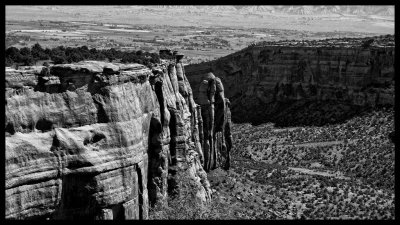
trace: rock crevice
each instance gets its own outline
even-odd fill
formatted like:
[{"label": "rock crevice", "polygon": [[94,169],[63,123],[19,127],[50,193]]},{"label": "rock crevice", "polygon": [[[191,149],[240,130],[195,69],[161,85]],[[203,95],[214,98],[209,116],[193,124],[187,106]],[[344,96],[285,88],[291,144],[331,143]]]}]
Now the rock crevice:
[{"label": "rock crevice", "polygon": [[209,184],[203,166],[202,123],[199,106],[194,102],[191,88],[187,79],[181,62],[164,62],[152,70],[142,65],[86,61],[78,63],[40,67],[20,68],[20,71],[6,68],[6,219],[147,219],[149,207],[157,202],[164,202],[168,195],[168,189],[174,189],[174,173],[179,168],[184,168],[199,187],[196,197],[202,203],[209,203],[211,193]]}]

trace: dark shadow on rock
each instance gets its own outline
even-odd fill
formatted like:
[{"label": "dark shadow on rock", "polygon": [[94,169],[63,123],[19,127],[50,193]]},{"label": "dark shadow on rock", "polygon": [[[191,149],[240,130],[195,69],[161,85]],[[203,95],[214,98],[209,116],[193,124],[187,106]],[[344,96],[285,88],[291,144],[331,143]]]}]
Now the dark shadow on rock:
[{"label": "dark shadow on rock", "polygon": [[342,123],[356,116],[372,111],[382,107],[370,107],[364,106],[364,107],[352,105],[336,101],[323,101],[319,102],[307,101],[291,101],[289,102],[276,102],[271,105],[265,106],[260,106],[257,111],[248,112],[247,115],[242,115],[242,110],[235,108],[232,111],[234,123],[244,123],[249,122],[254,126],[269,122],[275,123],[275,127],[311,126],[322,126],[330,124],[337,124]]},{"label": "dark shadow on rock", "polygon": [[7,132],[12,135],[15,134],[15,129],[13,123],[9,122],[9,124],[8,122],[5,128],[5,132]]},{"label": "dark shadow on rock", "polygon": [[161,157],[159,157],[159,153],[162,151],[160,135],[162,131],[162,126],[160,120],[154,117],[151,118],[150,126],[148,142],[148,155],[149,159],[148,166],[148,185],[147,183],[148,190],[148,194],[150,206],[154,206],[157,201],[157,196],[158,188],[157,186],[161,185],[161,175],[158,169],[161,164]]},{"label": "dark shadow on rock", "polygon": [[53,127],[53,123],[50,121],[44,118],[39,119],[36,123],[36,127],[34,127],[38,130],[41,130],[43,132],[50,131]]}]

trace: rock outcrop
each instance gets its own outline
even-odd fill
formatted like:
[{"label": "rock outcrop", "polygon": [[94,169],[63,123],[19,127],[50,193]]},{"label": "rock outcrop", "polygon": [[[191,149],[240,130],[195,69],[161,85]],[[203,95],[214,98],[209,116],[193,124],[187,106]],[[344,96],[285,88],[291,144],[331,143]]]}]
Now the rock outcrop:
[{"label": "rock outcrop", "polygon": [[204,159],[200,135],[202,128],[199,106],[194,102],[191,88],[180,63],[164,62],[152,71],[141,64],[126,64],[86,61],[81,63],[27,68],[20,70],[6,68],[6,219],[147,219],[149,206],[159,201],[165,201],[169,188],[173,187],[174,172],[180,167],[186,169],[198,187],[197,199],[202,203],[209,203],[211,193],[206,174],[201,164]]},{"label": "rock outcrop", "polygon": [[[305,106],[310,107],[309,111],[322,110],[326,113],[336,113],[328,110],[337,107],[347,108],[347,112],[356,112],[358,108],[387,105],[394,106],[394,56],[395,52],[393,46],[384,46],[386,40],[393,40],[393,37],[380,40],[374,39],[380,46],[361,47],[364,39],[347,41],[345,45],[342,40],[325,41],[325,47],[320,40],[314,46],[311,41],[308,45],[288,43],[284,45],[269,43],[269,45],[255,45],[217,60],[205,63],[188,65],[186,69],[188,78],[194,91],[194,98],[196,102],[201,101],[200,92],[204,75],[211,70],[221,79],[225,87],[225,95],[232,101],[233,122],[251,122],[255,123],[269,121],[282,122],[282,118],[289,120],[288,114]],[[299,121],[306,117],[305,113],[310,115],[309,121],[316,117],[307,111],[292,120]],[[330,106],[325,109],[321,106],[329,102]],[[337,41],[339,47],[334,47]]]},{"label": "rock outcrop", "polygon": [[219,167],[229,169],[230,161],[230,150],[232,146],[231,134],[230,131],[231,127],[230,104],[229,99],[226,99],[224,93],[224,88],[221,79],[210,72],[203,77],[199,89],[198,98],[198,102],[200,105],[202,121],[203,121],[203,128],[200,136],[204,154],[204,163],[203,165],[206,171],[210,171]]}]

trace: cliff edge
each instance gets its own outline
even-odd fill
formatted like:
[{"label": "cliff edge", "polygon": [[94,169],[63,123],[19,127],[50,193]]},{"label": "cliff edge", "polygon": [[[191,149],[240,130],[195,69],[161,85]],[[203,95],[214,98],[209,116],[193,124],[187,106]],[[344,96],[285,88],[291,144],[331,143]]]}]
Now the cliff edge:
[{"label": "cliff edge", "polygon": [[270,121],[275,122],[277,126],[318,125],[334,122],[340,122],[366,108],[394,105],[394,36],[389,35],[375,38],[347,38],[327,40],[270,42],[252,46],[217,60],[205,63],[188,65],[186,69],[188,78],[193,88],[195,101],[199,102],[201,84],[205,74],[210,71],[220,77],[226,88],[225,94],[232,102],[233,122],[249,122],[257,124]]},{"label": "cliff edge", "polygon": [[49,67],[22,67],[17,70],[6,67],[6,219],[147,219],[149,206],[166,199],[168,192],[168,185],[179,168],[186,170],[197,186],[196,199],[203,204],[209,203],[211,193],[207,177],[202,164],[204,154],[198,131],[202,129],[202,121],[198,113],[200,107],[194,102],[190,86],[184,73],[180,73],[182,80],[176,73],[182,65],[165,61],[151,70],[143,65],[85,61],[80,63],[56,65]]}]

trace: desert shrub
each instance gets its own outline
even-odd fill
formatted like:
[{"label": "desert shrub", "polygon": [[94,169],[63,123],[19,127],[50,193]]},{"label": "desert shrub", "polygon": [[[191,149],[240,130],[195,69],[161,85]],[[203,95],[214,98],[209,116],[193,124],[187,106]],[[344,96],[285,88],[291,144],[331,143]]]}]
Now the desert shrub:
[{"label": "desert shrub", "polygon": [[32,65],[39,60],[51,59],[55,64],[72,63],[87,60],[103,60],[108,59],[110,62],[119,59],[124,63],[136,63],[143,64],[150,68],[155,64],[160,63],[160,56],[156,53],[151,53],[140,50],[136,52],[135,51],[127,52],[114,49],[114,48],[102,50],[98,50],[94,48],[90,49],[86,46],[76,47],[68,47],[60,46],[50,49],[48,48],[44,49],[37,43],[30,48],[26,47],[20,49],[13,47],[7,48],[5,52],[5,62],[6,66],[12,66],[13,64]]},{"label": "desert shrub", "polygon": [[46,60],[50,58],[50,56],[46,54],[45,50],[41,47],[39,43],[36,43],[36,44],[32,46],[31,51],[31,53],[34,59],[37,60]]},{"label": "desert shrub", "polygon": [[5,66],[8,67],[12,66],[14,62],[10,57],[6,57],[5,60]]},{"label": "desert shrub", "polygon": [[157,202],[154,207],[150,210],[149,219],[173,219],[171,220],[180,219],[201,219],[201,213],[203,210],[201,206],[195,201],[196,189],[196,185],[192,179],[183,171],[179,171],[175,176],[176,188],[170,194],[166,202]]},{"label": "desert shrub", "polygon": [[217,196],[213,194],[211,203],[207,205],[202,205],[196,200],[196,196],[198,185],[184,172],[182,171],[177,173],[176,180],[177,187],[173,194],[172,192],[165,203],[161,202],[156,203],[154,207],[149,210],[149,219],[154,220],[194,220],[203,219],[207,220],[212,219],[234,219],[233,211],[225,204],[223,204]]}]

